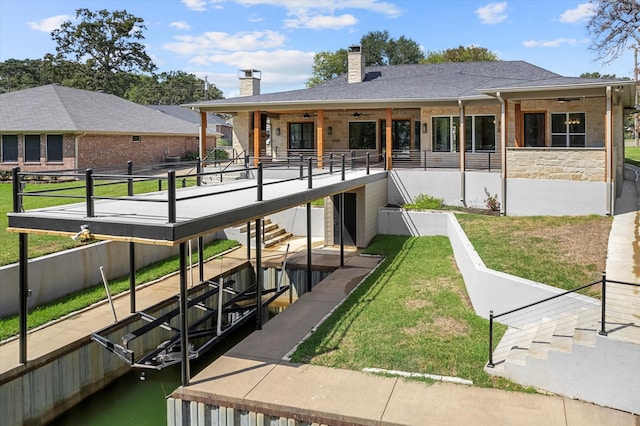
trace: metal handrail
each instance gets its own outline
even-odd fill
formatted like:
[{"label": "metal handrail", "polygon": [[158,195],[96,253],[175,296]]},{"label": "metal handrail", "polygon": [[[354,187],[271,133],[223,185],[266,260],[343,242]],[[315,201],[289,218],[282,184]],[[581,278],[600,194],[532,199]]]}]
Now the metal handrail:
[{"label": "metal handrail", "polygon": [[640,287],[640,284],[633,283],[614,280],[607,280],[605,272],[600,280],[551,296],[535,302],[530,303],[520,307],[495,315],[492,309],[490,310],[489,319],[489,339],[488,360],[487,367],[492,368],[496,367],[493,361],[493,336],[494,320],[498,318],[536,306],[555,299],[575,293],[598,284],[602,284],[601,309],[601,326],[598,334],[605,336],[609,334],[606,328],[606,289],[607,283],[611,283],[636,287]]}]

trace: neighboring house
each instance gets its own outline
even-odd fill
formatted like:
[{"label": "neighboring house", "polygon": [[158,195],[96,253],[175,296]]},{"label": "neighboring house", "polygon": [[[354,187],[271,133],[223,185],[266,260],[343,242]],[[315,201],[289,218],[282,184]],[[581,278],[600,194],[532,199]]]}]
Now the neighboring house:
[{"label": "neighboring house", "polygon": [[179,157],[199,149],[199,125],[158,112],[109,94],[70,88],[53,84],[24,90],[0,94],[0,170],[6,171],[18,166],[24,171],[49,171],[123,165],[130,161],[138,164],[161,163],[168,157]]},{"label": "neighboring house", "polygon": [[[200,126],[201,122],[201,118],[199,113],[192,109],[182,107],[178,105],[147,105],[148,107],[166,114],[195,124]],[[232,124],[217,114],[207,113],[207,136],[212,136],[225,138],[230,141],[232,140],[232,134],[233,128]]]},{"label": "neighboring house", "polygon": [[349,73],[312,88],[261,95],[256,70],[244,70],[240,78],[241,97],[183,105],[204,112],[233,114],[234,120],[233,142],[238,151],[246,150],[256,158],[315,155],[323,158],[322,166],[326,167],[326,155],[353,152],[358,156],[370,153],[372,159],[383,159],[388,170],[393,170],[394,185],[390,185],[388,202],[404,202],[420,193],[443,197],[447,204],[482,207],[489,193],[499,195],[502,214],[612,214],[616,196],[621,193],[624,161],[623,117],[633,106],[634,82],[614,79],[592,79],[565,77],[522,61],[364,67],[365,60],[357,45],[349,48]]}]

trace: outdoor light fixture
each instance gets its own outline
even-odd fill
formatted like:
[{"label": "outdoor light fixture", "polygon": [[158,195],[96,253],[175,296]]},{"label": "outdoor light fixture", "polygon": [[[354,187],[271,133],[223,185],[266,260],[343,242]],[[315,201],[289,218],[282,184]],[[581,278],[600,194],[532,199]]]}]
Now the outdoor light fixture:
[{"label": "outdoor light fixture", "polygon": [[428,126],[426,122],[425,122],[423,123],[422,124],[422,133],[427,133],[428,131]]},{"label": "outdoor light fixture", "polygon": [[280,136],[280,128],[276,128],[276,135],[279,136]]},{"label": "outdoor light fixture", "polygon": [[328,135],[332,135],[332,128],[330,125],[328,128]]}]

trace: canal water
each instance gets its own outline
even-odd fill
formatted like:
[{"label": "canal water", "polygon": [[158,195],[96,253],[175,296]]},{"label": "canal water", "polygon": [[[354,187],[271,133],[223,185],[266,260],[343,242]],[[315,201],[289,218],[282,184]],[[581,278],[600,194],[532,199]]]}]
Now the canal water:
[{"label": "canal water", "polygon": [[[123,426],[133,425],[138,426],[148,426],[166,425],[167,420],[166,409],[166,397],[181,385],[181,374],[180,363],[161,370],[134,369],[95,394],[85,399],[81,403],[53,421],[50,425],[73,426],[110,426],[114,425]],[[255,329],[255,322],[249,321],[200,358],[191,362],[191,375],[194,376],[205,367],[247,336]]]}]

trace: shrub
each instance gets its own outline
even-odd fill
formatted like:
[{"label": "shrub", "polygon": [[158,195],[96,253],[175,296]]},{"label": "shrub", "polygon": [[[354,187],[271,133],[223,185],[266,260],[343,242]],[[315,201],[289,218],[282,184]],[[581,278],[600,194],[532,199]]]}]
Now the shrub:
[{"label": "shrub", "polygon": [[427,195],[421,193],[415,197],[414,203],[406,204],[402,207],[409,210],[424,210],[441,209],[444,205],[443,199],[438,198]]}]

